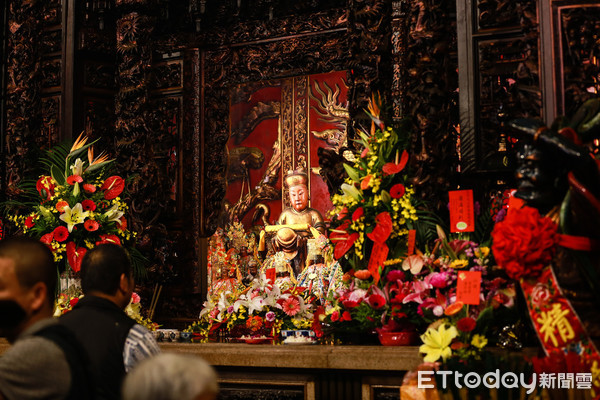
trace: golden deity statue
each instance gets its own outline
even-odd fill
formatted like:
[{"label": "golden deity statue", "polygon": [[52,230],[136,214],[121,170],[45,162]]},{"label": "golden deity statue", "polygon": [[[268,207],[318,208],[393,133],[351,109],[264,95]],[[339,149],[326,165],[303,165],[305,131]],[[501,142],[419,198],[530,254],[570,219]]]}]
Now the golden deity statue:
[{"label": "golden deity statue", "polygon": [[304,170],[300,169],[288,173],[285,179],[291,206],[284,209],[281,214],[278,221],[279,225],[291,226],[291,227],[304,225],[306,228],[302,229],[302,232],[298,232],[301,236],[306,236],[310,235],[310,231],[307,227],[315,227],[322,235],[326,233],[324,220],[320,212],[308,206],[309,195],[307,186],[308,182],[308,176]]}]

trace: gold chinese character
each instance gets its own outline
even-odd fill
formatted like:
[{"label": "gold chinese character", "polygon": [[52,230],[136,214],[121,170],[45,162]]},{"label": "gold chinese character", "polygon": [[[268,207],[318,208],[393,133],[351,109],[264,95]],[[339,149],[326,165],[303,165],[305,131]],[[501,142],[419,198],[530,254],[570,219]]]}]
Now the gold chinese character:
[{"label": "gold chinese character", "polygon": [[539,332],[544,334],[543,340],[547,343],[550,338],[554,347],[558,347],[558,341],[556,335],[557,332],[564,344],[566,341],[575,337],[574,331],[570,323],[566,317],[571,311],[567,309],[562,309],[560,303],[554,303],[551,311],[545,312],[546,311],[541,312],[541,317],[537,318],[537,322],[542,325]]}]

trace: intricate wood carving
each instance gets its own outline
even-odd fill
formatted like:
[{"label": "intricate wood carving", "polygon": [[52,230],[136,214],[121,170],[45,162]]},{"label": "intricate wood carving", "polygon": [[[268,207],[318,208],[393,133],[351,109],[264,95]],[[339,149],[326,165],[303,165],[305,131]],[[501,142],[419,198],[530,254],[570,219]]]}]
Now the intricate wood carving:
[{"label": "intricate wood carving", "polygon": [[451,2],[441,2],[430,0],[411,2],[407,12],[408,22],[408,32],[406,46],[406,65],[409,66],[407,79],[403,79],[405,96],[404,103],[406,115],[411,117],[414,125],[411,146],[412,162],[414,178],[412,181],[421,197],[430,201],[434,208],[444,211],[447,200],[447,192],[452,186],[451,180],[457,170],[458,160],[455,148],[455,134],[453,126],[458,124],[457,105],[457,89],[456,62],[451,56],[456,50],[455,4]]},{"label": "intricate wood carving", "polygon": [[33,163],[29,162],[30,150],[39,145],[44,145],[48,144],[40,134],[41,121],[40,84],[40,69],[39,58],[41,42],[39,40],[43,26],[41,22],[44,18],[44,8],[41,2],[23,2],[14,0],[8,2],[8,21],[6,65],[7,72],[6,89],[6,126],[3,137],[3,151],[4,166],[6,175],[4,179],[5,191],[8,198],[16,194],[16,186],[25,174],[30,174]]},{"label": "intricate wood carving", "polygon": [[[222,200],[225,194],[225,182],[227,163],[224,150],[228,137],[227,127],[228,115],[228,88],[240,83],[269,80],[277,78],[344,69],[348,60],[345,32],[344,9],[336,8],[310,15],[296,16],[285,16],[275,21],[248,21],[232,25],[217,27],[205,37],[205,41],[224,46],[204,52],[203,77],[205,88],[203,121],[204,125],[203,138],[206,150],[204,154],[203,167],[206,172],[204,187],[204,198],[203,227],[201,231],[209,235],[215,230],[219,223],[222,212]],[[286,124],[294,124],[293,116],[287,119],[282,114],[282,130],[284,134]],[[225,16],[218,11],[213,20],[218,21]],[[328,31],[320,33],[324,28]],[[287,153],[282,149],[282,155]]]},{"label": "intricate wood carving", "polygon": [[560,56],[556,59],[561,60],[557,66],[558,110],[560,114],[571,116],[588,98],[597,97],[600,90],[600,43],[597,37],[600,26],[600,6],[596,4],[574,4],[563,1],[553,1],[554,13],[554,29],[557,33],[555,49]]}]

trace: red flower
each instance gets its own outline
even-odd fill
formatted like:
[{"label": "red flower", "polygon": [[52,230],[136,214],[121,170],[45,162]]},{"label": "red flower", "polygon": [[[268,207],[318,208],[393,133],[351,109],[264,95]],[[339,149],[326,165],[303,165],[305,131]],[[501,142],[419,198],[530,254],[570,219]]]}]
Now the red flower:
[{"label": "red flower", "polygon": [[452,350],[460,350],[460,349],[468,347],[468,345],[462,342],[453,342],[450,347],[451,347]]},{"label": "red flower", "polygon": [[71,241],[67,243],[66,247],[67,257],[68,262],[74,272],[79,272],[81,268],[81,262],[84,256],[87,251],[87,249],[83,247],[76,247],[75,243]]},{"label": "red flower", "polygon": [[81,176],[77,175],[72,175],[68,177],[67,178],[67,183],[70,185],[75,185],[75,183],[79,183],[83,182],[83,178]]},{"label": "red flower", "polygon": [[378,294],[373,294],[368,298],[367,302],[372,308],[376,309],[380,309],[385,306],[386,302],[384,297]]},{"label": "red flower", "polygon": [[476,320],[470,317],[463,317],[465,318],[461,318],[457,323],[456,326],[460,331],[465,332],[470,332],[475,328],[476,324]]},{"label": "red flower", "polygon": [[333,231],[330,235],[330,240],[335,244],[334,253],[334,257],[337,259],[341,258],[345,254],[351,249],[355,241],[358,239],[359,235],[358,233],[354,233],[350,235],[346,232],[346,230],[350,224],[347,220],[345,223],[341,225]]},{"label": "red flower", "polygon": [[72,298],[69,302],[70,307],[73,307],[78,303],[79,299],[78,297],[74,297],[76,298]]},{"label": "red flower", "polygon": [[504,220],[496,224],[492,233],[493,241],[492,249],[496,260],[500,266],[504,268],[511,279],[537,277],[550,262],[554,254],[557,240],[557,225],[549,218],[540,216],[539,210],[529,207],[518,209],[512,209]]},{"label": "red flower", "polygon": [[127,228],[127,221],[125,217],[126,216],[121,216],[118,223],[118,229],[122,231],[125,231]]},{"label": "red flower", "polygon": [[28,216],[25,221],[24,223],[26,227],[30,229],[31,228],[35,226],[34,218],[38,216],[34,214],[35,215]]},{"label": "red flower", "polygon": [[333,311],[331,315],[331,321],[334,322],[338,321],[340,319],[340,315],[339,311],[335,310],[337,311]]},{"label": "red flower", "polygon": [[370,174],[368,175],[366,175],[361,181],[360,186],[362,190],[366,190],[369,186],[369,183],[373,176]]},{"label": "red flower", "polygon": [[282,308],[283,310],[287,315],[292,316],[296,315],[300,310],[300,305],[298,299],[294,297],[289,297],[283,301]]},{"label": "red flower", "polygon": [[121,177],[117,176],[112,176],[107,178],[101,188],[101,190],[105,191],[104,198],[107,200],[111,200],[119,196],[123,192],[124,188],[124,181]]},{"label": "red flower", "polygon": [[96,186],[91,184],[84,184],[83,187],[84,191],[85,191],[90,194],[95,192],[96,190]]},{"label": "red flower", "polygon": [[66,227],[62,226],[58,226],[58,227],[54,229],[53,234],[54,239],[60,242],[64,242],[68,237],[69,233]]},{"label": "red flower", "polygon": [[69,205],[67,201],[61,200],[62,201],[58,201],[55,207],[58,211],[62,213],[64,212],[64,208]]},{"label": "red flower", "polygon": [[51,250],[54,250],[48,245],[50,245],[53,240],[53,234],[52,232],[50,233],[44,234],[40,239],[41,242],[49,246]]},{"label": "red flower", "polygon": [[384,175],[390,175],[395,174],[403,170],[405,167],[407,163],[409,158],[409,154],[408,154],[405,149],[402,154],[398,163],[392,163],[394,162],[386,163],[382,168]]},{"label": "red flower", "polygon": [[402,197],[405,193],[405,186],[402,184],[398,183],[398,184],[393,185],[390,190],[390,196],[393,198],[397,199]]},{"label": "red flower", "polygon": [[92,232],[98,230],[100,225],[99,224],[97,221],[89,219],[87,219],[84,223],[84,228],[88,231]]},{"label": "red flower", "polygon": [[367,156],[369,149],[365,147],[361,153],[360,157],[363,158],[365,158]]},{"label": "red flower", "polygon": [[341,210],[339,214],[338,215],[338,220],[340,220],[344,219],[347,215],[348,211],[347,207],[344,206]]},{"label": "red flower", "polygon": [[350,321],[352,320],[351,315],[348,311],[344,311],[342,315],[341,321]]},{"label": "red flower", "polygon": [[363,270],[355,271],[354,276],[357,278],[361,280],[365,280],[371,277],[371,272],[367,269]]},{"label": "red flower", "polygon": [[386,210],[376,216],[376,226],[372,232],[366,234],[373,241],[377,243],[384,243],[388,238],[392,231],[392,220],[390,215]]},{"label": "red flower", "polygon": [[342,301],[343,306],[348,309],[357,307],[360,303],[359,301],[347,300],[343,300],[345,301]]},{"label": "red flower", "polygon": [[363,207],[359,207],[353,212],[352,217],[352,221],[356,221],[360,219],[364,214],[364,210]]},{"label": "red flower", "polygon": [[52,177],[48,176],[41,176],[36,183],[36,188],[40,196],[46,198],[44,199],[49,200],[54,194],[54,190],[55,186],[52,182]]},{"label": "red flower", "polygon": [[89,199],[86,199],[81,202],[81,203],[83,210],[88,211],[93,211],[96,209],[96,205],[93,200]]},{"label": "red flower", "polygon": [[539,307],[546,303],[552,296],[552,295],[548,286],[542,283],[537,283],[533,289],[531,295],[531,299],[534,306]]},{"label": "red flower", "polygon": [[398,280],[403,281],[405,278],[405,274],[403,271],[399,270],[392,270],[388,272],[386,279],[391,282],[394,282]]},{"label": "red flower", "polygon": [[121,245],[121,241],[120,240],[116,235],[112,234],[104,234],[99,236],[101,240],[100,240],[95,243],[97,245],[108,243],[117,244],[117,245]]}]

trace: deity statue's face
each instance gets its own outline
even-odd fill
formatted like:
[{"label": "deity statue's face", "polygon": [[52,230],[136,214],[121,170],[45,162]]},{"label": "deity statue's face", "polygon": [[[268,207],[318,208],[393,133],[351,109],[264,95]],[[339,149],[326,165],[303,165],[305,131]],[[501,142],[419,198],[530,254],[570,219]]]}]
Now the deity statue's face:
[{"label": "deity statue's face", "polygon": [[302,185],[298,185],[290,188],[289,191],[289,197],[292,207],[297,211],[302,211],[307,208],[308,204],[308,191],[306,186]]}]

